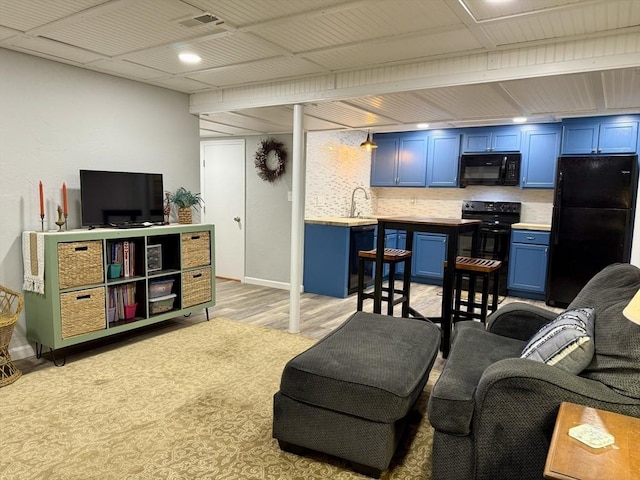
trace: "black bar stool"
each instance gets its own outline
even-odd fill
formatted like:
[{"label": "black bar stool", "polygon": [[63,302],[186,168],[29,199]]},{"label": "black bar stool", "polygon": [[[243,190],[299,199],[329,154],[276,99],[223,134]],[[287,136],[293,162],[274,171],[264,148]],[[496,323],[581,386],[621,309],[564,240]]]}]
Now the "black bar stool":
[{"label": "black bar stool", "polygon": [[[497,309],[498,301],[499,275],[502,262],[498,260],[457,256],[454,274],[455,276],[455,304],[453,310],[453,321],[480,319],[484,323],[487,317],[488,311],[493,312]],[[466,301],[461,299],[462,281],[464,276],[469,276],[469,281],[468,296]],[[476,281],[479,276],[482,280],[481,293],[481,302],[477,303],[475,299],[476,289]],[[489,279],[492,274],[493,276],[492,301],[490,307],[488,302],[489,290]],[[480,313],[474,312],[475,308],[480,308]],[[443,268],[447,268],[447,263],[445,260]],[[464,311],[462,307],[467,307]]]},{"label": "black bar stool", "polygon": [[[384,248],[383,264],[389,264],[388,286],[382,288],[383,293],[382,300],[387,302],[387,315],[393,316],[393,307],[398,304],[403,304],[403,313],[408,312],[409,306],[410,280],[405,277],[401,290],[395,288],[396,265],[401,262],[405,262],[405,272],[409,271],[412,252],[407,250],[398,249]],[[357,311],[362,311],[364,299],[374,299],[374,291],[364,292],[364,273],[365,261],[375,261],[376,257],[376,249],[359,252],[359,256],[357,302]],[[394,296],[397,294],[401,295],[398,297]]]}]

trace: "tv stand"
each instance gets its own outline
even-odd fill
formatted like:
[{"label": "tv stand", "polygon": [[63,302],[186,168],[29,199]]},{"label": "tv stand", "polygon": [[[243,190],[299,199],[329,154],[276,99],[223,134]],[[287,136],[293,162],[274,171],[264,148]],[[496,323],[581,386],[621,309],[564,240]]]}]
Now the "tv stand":
[{"label": "tv stand", "polygon": [[157,226],[153,228],[111,228],[42,233],[44,239],[45,295],[25,291],[25,308],[28,339],[36,344],[36,354],[41,355],[43,345],[55,350],[135,329],[206,309],[215,305],[214,226],[207,224]]}]

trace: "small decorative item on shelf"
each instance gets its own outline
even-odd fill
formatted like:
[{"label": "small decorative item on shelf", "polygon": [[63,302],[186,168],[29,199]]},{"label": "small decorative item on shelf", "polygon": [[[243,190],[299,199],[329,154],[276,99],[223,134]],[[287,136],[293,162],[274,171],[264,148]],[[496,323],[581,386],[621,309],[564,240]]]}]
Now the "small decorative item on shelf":
[{"label": "small decorative item on shelf", "polygon": [[166,225],[170,224],[171,202],[171,192],[165,192],[165,199],[163,209],[164,220],[164,224]]},{"label": "small decorative item on shelf", "polygon": [[54,223],[59,226],[58,227],[58,231],[62,231],[62,227],[64,226],[66,222],[63,218],[63,210],[58,204],[57,210],[58,216],[58,220]]},{"label": "small decorative item on shelf", "polygon": [[192,224],[192,207],[196,208],[203,205],[203,201],[200,193],[193,193],[187,190],[183,187],[179,187],[175,193],[171,194],[170,201],[178,207],[178,212],[179,224]]},{"label": "small decorative item on shelf", "polygon": [[44,231],[44,216],[45,218],[44,209],[44,202],[43,185],[41,180],[39,183],[39,206],[41,222],[41,231]]}]

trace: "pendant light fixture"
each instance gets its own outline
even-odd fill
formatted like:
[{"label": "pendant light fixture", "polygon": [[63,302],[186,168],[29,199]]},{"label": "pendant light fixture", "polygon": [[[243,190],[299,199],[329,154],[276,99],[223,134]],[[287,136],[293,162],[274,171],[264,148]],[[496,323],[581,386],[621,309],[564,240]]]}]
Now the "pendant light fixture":
[{"label": "pendant light fixture", "polygon": [[368,151],[370,151],[378,147],[376,143],[372,141],[370,135],[370,131],[368,131],[366,139],[363,143],[360,144],[361,147],[364,148]]}]

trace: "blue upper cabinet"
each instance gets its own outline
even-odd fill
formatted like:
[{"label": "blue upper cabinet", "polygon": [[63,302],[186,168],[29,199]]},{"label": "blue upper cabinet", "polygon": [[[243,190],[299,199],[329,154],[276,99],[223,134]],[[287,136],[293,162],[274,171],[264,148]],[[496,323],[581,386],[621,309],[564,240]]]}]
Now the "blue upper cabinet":
[{"label": "blue upper cabinet", "polygon": [[379,148],[374,150],[372,158],[371,181],[371,186],[383,187],[388,186],[417,187],[426,187],[427,146],[426,135],[422,132],[412,133],[388,134],[377,134],[374,138]]},{"label": "blue upper cabinet", "polygon": [[633,116],[622,116],[614,118],[610,117],[583,119],[570,119],[563,121],[562,155],[578,154],[602,154],[633,153],[637,152],[638,132],[638,118]]},{"label": "blue upper cabinet", "polygon": [[522,146],[521,185],[522,188],[554,188],[556,161],[560,152],[561,128],[560,124],[550,124],[546,125],[533,125],[525,129]]},{"label": "blue upper cabinet", "polygon": [[427,187],[456,187],[457,185],[460,143],[460,134],[451,132],[442,131],[440,132],[432,131],[428,143],[427,170]]},{"label": "blue upper cabinet", "polygon": [[520,126],[508,126],[504,127],[477,128],[466,130],[463,134],[462,149],[463,153],[500,152],[518,152],[521,148],[521,139],[522,135]]}]

